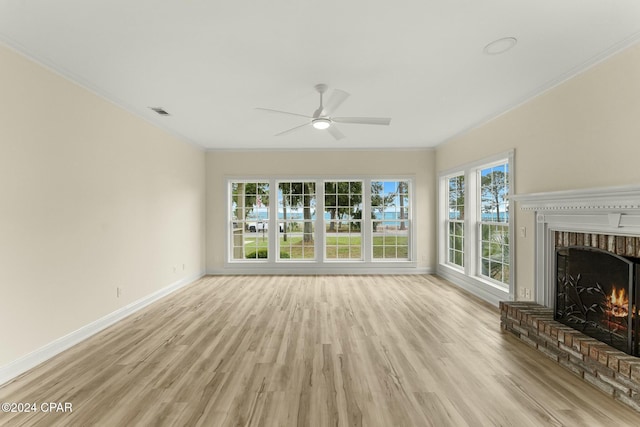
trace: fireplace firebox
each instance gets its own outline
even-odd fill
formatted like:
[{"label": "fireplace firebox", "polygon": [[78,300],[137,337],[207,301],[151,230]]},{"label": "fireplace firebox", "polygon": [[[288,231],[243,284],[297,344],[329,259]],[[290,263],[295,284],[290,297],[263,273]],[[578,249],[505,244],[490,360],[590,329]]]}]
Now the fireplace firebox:
[{"label": "fireplace firebox", "polygon": [[638,286],[640,275],[640,259],[625,257],[597,248],[582,246],[556,248],[556,292],[554,316],[556,320],[615,348],[635,356],[640,356],[639,334],[640,335],[638,310],[640,298]]}]

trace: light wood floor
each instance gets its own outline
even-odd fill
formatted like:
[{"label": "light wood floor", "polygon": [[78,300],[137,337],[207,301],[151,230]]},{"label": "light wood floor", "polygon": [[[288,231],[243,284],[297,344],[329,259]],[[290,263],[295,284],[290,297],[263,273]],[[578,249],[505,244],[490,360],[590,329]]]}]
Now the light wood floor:
[{"label": "light wood floor", "polygon": [[507,334],[500,333],[498,311],[434,276],[295,276],[213,277],[205,278],[117,324],[24,375],[0,389],[0,402],[71,402],[72,414],[0,414],[0,425],[149,426],[233,426],[519,426],[640,426],[640,415],[623,406]]}]

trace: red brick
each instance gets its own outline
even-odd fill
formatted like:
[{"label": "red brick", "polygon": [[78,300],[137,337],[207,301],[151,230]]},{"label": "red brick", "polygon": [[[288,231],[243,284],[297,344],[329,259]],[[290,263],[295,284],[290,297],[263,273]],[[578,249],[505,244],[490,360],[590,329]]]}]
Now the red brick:
[{"label": "red brick", "polygon": [[523,336],[527,336],[529,335],[529,331],[525,328],[520,327],[518,323],[518,325],[514,324],[512,327],[513,329],[519,333],[520,333],[521,338]]},{"label": "red brick", "polygon": [[532,323],[532,319],[533,317],[531,313],[527,313],[522,320],[523,320],[523,323],[525,323],[530,326]]},{"label": "red brick", "polygon": [[620,361],[628,359],[630,356],[625,353],[621,351],[611,351],[609,354],[608,366],[615,371],[618,372],[620,371]]},{"label": "red brick", "polygon": [[589,345],[588,350],[588,357],[591,359],[595,361],[599,361],[599,355],[600,347],[596,345]]},{"label": "red brick", "polygon": [[615,379],[618,383],[623,385],[630,389],[631,393],[629,394],[632,396],[637,395],[640,391],[640,383],[633,381],[629,378],[621,375],[618,373],[615,374]]},{"label": "red brick", "polygon": [[598,359],[599,363],[603,365],[604,366],[608,366],[609,356],[612,351],[608,348],[603,349],[599,350],[599,355]]},{"label": "red brick", "polygon": [[577,351],[581,352],[582,350],[582,341],[589,339],[585,336],[581,335],[576,335],[578,336],[574,336],[572,343],[572,348]]},{"label": "red brick", "polygon": [[635,363],[634,362],[632,366],[631,365],[630,378],[635,381],[640,382],[640,361],[639,363]]},{"label": "red brick", "polygon": [[[586,356],[590,356],[590,348],[599,344],[601,344],[600,342],[594,339],[588,338],[584,339],[580,339],[580,352]],[[594,358],[596,361],[597,359],[597,354]]]},{"label": "red brick", "polygon": [[539,327],[539,319],[537,317],[533,317],[532,315],[531,322],[531,327],[535,329],[537,331]]},{"label": "red brick", "polygon": [[571,359],[561,359],[559,362],[561,365],[575,374],[580,377],[583,377],[584,373],[584,370],[576,364],[572,363]]},{"label": "red brick", "polygon": [[572,356],[569,357],[570,362],[581,368],[584,372],[587,372],[594,376],[597,374],[596,365],[598,365],[593,363],[589,363],[584,359],[579,359]]},{"label": "red brick", "polygon": [[559,362],[559,352],[556,350],[555,352],[553,348],[549,348],[545,346],[539,345],[538,350],[548,357],[556,362]]},{"label": "red brick", "polygon": [[602,381],[607,384],[608,384],[616,390],[616,394],[623,394],[630,395],[631,391],[629,387],[627,387],[623,384],[622,384],[615,380],[615,378],[603,375],[602,376],[599,372],[597,376],[601,381]]},{"label": "red brick", "polygon": [[569,355],[570,355],[580,360],[584,360],[584,355],[581,353],[563,343],[559,343],[559,348]]},{"label": "red brick", "polygon": [[519,318],[521,321],[522,322],[526,323],[526,320],[529,315],[530,314],[526,311],[520,311],[519,314]]},{"label": "red brick", "polygon": [[545,319],[538,319],[537,324],[537,328],[540,333],[544,333],[545,329],[545,327],[548,321]]},{"label": "red brick", "polygon": [[568,347],[573,348],[574,336],[573,334],[566,334],[564,338],[565,338],[564,342]]},{"label": "red brick", "polygon": [[631,370],[633,366],[640,364],[640,359],[630,356],[625,357],[627,358],[621,358],[619,361],[619,368],[618,370],[620,374],[626,376],[624,377],[631,378]]}]

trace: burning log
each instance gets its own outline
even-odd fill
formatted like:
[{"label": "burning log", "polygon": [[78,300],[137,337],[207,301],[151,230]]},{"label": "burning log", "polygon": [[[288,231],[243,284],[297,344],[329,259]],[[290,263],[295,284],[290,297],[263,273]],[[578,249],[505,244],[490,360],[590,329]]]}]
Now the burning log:
[{"label": "burning log", "polygon": [[605,306],[605,313],[610,317],[621,318],[629,316],[629,302],[628,297],[624,288],[618,290],[614,287],[612,287],[612,291],[610,296]]}]

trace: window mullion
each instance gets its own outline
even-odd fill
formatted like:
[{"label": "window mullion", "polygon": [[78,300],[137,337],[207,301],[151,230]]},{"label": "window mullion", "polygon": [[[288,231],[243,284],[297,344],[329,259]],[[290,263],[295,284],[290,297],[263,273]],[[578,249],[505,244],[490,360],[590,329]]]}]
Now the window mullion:
[{"label": "window mullion", "polygon": [[268,236],[268,263],[275,263],[278,257],[279,245],[277,241],[278,237],[277,229],[276,229],[278,222],[278,188],[276,183],[276,179],[273,178],[269,180],[269,203]]},{"label": "window mullion", "polygon": [[469,231],[465,253],[465,274],[472,276],[476,275],[478,270],[477,265],[478,239],[477,210],[479,209],[477,179],[477,174],[472,172],[467,172],[464,180],[468,182],[465,193],[465,205],[468,209],[465,213],[465,228]]},{"label": "window mullion", "polygon": [[325,195],[324,180],[316,180],[316,216],[315,231],[316,229],[315,247],[316,259],[318,263],[325,263],[325,223],[324,219],[325,205]]},{"label": "window mullion", "polygon": [[372,225],[368,207],[371,203],[371,179],[365,179],[363,182],[363,193],[361,227],[361,251],[363,251],[363,260],[366,262],[371,262],[373,257],[372,236]]}]

